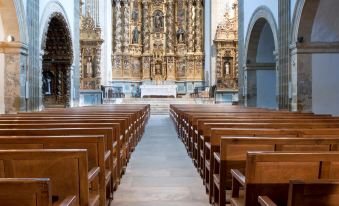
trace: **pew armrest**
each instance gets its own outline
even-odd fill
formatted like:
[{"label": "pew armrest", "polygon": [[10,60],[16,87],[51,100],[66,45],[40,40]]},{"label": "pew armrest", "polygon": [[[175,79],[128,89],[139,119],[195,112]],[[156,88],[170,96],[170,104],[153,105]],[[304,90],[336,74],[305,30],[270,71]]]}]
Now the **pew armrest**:
[{"label": "pew armrest", "polygon": [[214,154],[214,160],[217,161],[215,162],[220,164],[221,160],[220,155],[220,153],[216,152],[212,153]]},{"label": "pew armrest", "polygon": [[100,168],[99,167],[95,167],[91,169],[88,173],[88,181],[91,182],[95,179],[94,178],[98,176],[100,172]]},{"label": "pew armrest", "polygon": [[236,169],[232,169],[231,172],[233,180],[234,178],[241,186],[245,186],[245,182],[246,178],[245,177],[240,171]]},{"label": "pew armrest", "polygon": [[262,206],[278,206],[267,196],[259,196],[258,199],[259,204]]},{"label": "pew armrest", "polygon": [[76,205],[76,201],[77,197],[75,196],[69,196],[67,197],[63,200],[59,202],[54,203],[53,206],[74,206]]},{"label": "pew armrest", "polygon": [[232,198],[239,198],[240,192],[240,188],[245,186],[245,180],[246,180],[244,175],[238,170],[234,169],[231,170],[232,178]]}]

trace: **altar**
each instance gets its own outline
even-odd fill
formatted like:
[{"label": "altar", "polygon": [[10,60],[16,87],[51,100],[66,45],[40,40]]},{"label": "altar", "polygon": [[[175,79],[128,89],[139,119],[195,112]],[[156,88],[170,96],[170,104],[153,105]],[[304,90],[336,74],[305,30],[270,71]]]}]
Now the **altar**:
[{"label": "altar", "polygon": [[176,98],[177,92],[177,86],[175,85],[142,85],[141,87],[140,85],[141,93],[141,98],[143,98],[145,96],[172,96],[175,98]]}]

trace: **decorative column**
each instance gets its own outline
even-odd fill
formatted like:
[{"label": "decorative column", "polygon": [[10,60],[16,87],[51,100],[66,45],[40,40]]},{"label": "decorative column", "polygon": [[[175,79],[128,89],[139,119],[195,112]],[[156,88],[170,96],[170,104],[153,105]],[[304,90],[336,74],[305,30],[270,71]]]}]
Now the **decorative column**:
[{"label": "decorative column", "polygon": [[188,0],[188,32],[187,30],[188,36],[188,51],[189,53],[193,53],[194,49],[194,44],[193,27],[193,1],[195,0]]},{"label": "decorative column", "polygon": [[201,1],[202,0],[198,0],[196,1],[195,16],[195,52],[200,53],[202,52],[202,34],[201,13],[202,8]]},{"label": "decorative column", "polygon": [[173,30],[174,26],[173,5],[173,0],[168,0],[167,7],[167,49],[168,53],[173,53],[174,48],[173,44],[174,44],[173,40],[174,32],[173,34],[174,28]]},{"label": "decorative column", "polygon": [[100,89],[101,83],[101,67],[100,69],[101,61],[101,44],[99,44],[96,49],[96,57],[95,59],[96,63],[96,67],[94,73],[95,76],[94,77],[96,80],[96,86],[97,88],[95,89]]},{"label": "decorative column", "polygon": [[115,79],[120,79],[122,76],[122,55],[121,57],[122,51],[122,23],[121,18],[122,20],[121,4],[121,0],[115,0],[115,6],[114,10],[115,16],[115,30],[113,31],[115,35],[114,34],[114,39],[115,45],[112,60],[112,78]]},{"label": "decorative column", "polygon": [[65,98],[67,98],[63,101],[65,101],[65,107],[69,108],[71,106],[70,102],[71,98],[71,66],[68,66],[66,69],[65,74],[64,72],[65,90]]},{"label": "decorative column", "polygon": [[115,31],[115,52],[117,53],[121,53],[122,51],[122,37],[121,39],[122,26],[121,17],[122,19],[121,10],[121,0],[115,0],[116,4],[115,9],[116,22]]},{"label": "decorative column", "polygon": [[130,28],[129,21],[130,13],[129,0],[123,0],[123,10],[124,14],[123,31],[123,41],[124,53],[129,53],[129,26]]},{"label": "decorative column", "polygon": [[201,0],[196,0],[195,15],[195,61],[195,69],[194,76],[195,80],[200,80],[202,81],[204,77],[203,61],[202,46],[202,41],[203,37],[202,32],[202,15],[201,17],[202,9],[202,4]]},{"label": "decorative column", "polygon": [[167,68],[167,80],[170,81],[175,81],[175,66],[174,47],[174,39],[173,39],[175,35],[174,32],[174,7],[173,3],[174,4],[173,0],[168,0],[167,3],[167,9],[166,13],[167,13],[166,17],[167,23],[167,48],[166,62]]},{"label": "decorative column", "polygon": [[142,0],[142,19],[143,25],[142,29],[143,43],[143,49],[142,64],[143,75],[142,79],[145,80],[150,80],[150,36],[150,32],[149,13],[149,0]]},{"label": "decorative column", "polygon": [[57,84],[56,82],[57,86],[56,84],[57,90],[56,88],[57,92],[56,90],[57,98],[57,102],[59,103],[63,103],[64,99],[63,101],[62,86],[62,76],[63,78],[62,72],[62,68],[59,67],[57,71],[58,71],[57,74]]},{"label": "decorative column", "polygon": [[129,31],[130,23],[129,25],[130,15],[130,6],[129,4],[130,0],[123,0],[123,10],[124,14],[123,29],[123,77],[126,78],[126,77],[129,78],[131,77],[130,65],[129,46]]}]

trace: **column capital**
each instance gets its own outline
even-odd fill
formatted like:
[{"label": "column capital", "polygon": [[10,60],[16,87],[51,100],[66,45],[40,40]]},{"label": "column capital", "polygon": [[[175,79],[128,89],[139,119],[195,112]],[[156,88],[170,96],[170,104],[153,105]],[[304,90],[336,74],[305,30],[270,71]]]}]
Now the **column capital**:
[{"label": "column capital", "polygon": [[147,5],[149,2],[149,0],[142,0],[142,4]]}]

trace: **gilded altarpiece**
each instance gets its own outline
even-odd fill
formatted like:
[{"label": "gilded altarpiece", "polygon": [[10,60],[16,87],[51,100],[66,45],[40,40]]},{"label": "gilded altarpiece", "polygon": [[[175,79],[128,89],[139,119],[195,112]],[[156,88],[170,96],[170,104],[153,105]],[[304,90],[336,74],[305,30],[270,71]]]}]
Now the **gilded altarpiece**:
[{"label": "gilded altarpiece", "polygon": [[85,90],[96,90],[100,89],[101,85],[101,72],[100,68],[101,48],[103,41],[101,38],[101,28],[96,26],[94,19],[93,19],[88,11],[85,16],[82,17],[80,34],[81,56],[81,61],[80,84],[80,89]]},{"label": "gilded altarpiece", "polygon": [[203,81],[204,54],[203,53],[203,12],[204,6],[202,0],[113,0],[113,37],[112,76],[113,80],[146,81],[152,80],[160,83],[166,81]]},{"label": "gilded altarpiece", "polygon": [[217,51],[216,66],[216,70],[217,90],[238,90],[238,35],[237,8],[237,4],[233,4],[233,9],[234,15],[232,16],[230,15],[230,11],[227,11],[225,15],[222,23],[218,25],[214,42]]}]

